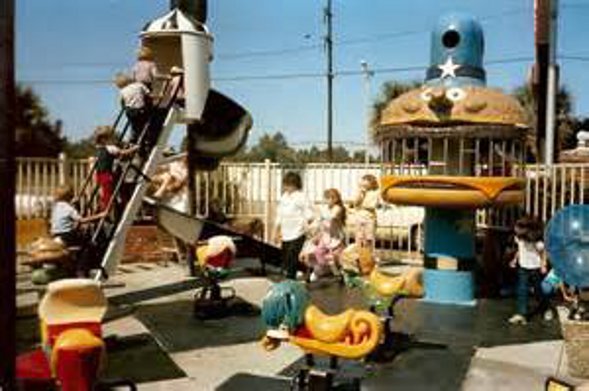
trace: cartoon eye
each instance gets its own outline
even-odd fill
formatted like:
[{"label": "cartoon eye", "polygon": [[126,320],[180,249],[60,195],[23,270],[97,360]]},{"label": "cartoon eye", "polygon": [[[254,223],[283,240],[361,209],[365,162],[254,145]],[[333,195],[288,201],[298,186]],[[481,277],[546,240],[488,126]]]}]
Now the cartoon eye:
[{"label": "cartoon eye", "polygon": [[432,99],[432,88],[427,88],[422,92],[420,96],[423,101],[428,102]]},{"label": "cartoon eye", "polygon": [[450,100],[455,102],[463,99],[466,97],[466,93],[463,89],[455,87],[451,88],[446,91],[446,97]]}]

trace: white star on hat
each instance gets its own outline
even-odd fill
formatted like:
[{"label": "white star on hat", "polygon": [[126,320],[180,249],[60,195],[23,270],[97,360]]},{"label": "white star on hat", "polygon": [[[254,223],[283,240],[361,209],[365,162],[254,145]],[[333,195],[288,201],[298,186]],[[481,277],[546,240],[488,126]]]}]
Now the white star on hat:
[{"label": "white star on hat", "polygon": [[452,59],[453,58],[449,57],[443,65],[439,65],[437,66],[442,72],[440,78],[444,78],[449,76],[454,77],[456,77],[455,71],[462,66],[458,64],[454,64]]}]

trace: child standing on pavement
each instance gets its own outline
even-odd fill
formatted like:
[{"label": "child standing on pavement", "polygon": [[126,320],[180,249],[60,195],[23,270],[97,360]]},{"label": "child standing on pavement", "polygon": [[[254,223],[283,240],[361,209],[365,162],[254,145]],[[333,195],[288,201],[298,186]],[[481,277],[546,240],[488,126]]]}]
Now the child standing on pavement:
[{"label": "child standing on pavement", "polygon": [[356,242],[362,247],[373,247],[374,243],[376,222],[376,209],[379,200],[378,183],[375,175],[367,174],[362,177],[360,183],[359,190],[354,200],[353,205],[355,208],[355,219],[356,223],[355,236]]},{"label": "child standing on pavement", "polygon": [[123,158],[130,155],[138,149],[136,145],[126,149],[122,149],[116,146],[112,141],[113,134],[111,126],[99,126],[95,131],[95,144],[96,152],[95,156],[96,160],[95,165],[95,178],[96,182],[100,188],[100,194],[99,203],[101,211],[106,211],[114,190],[114,175],[113,168],[115,158]]},{"label": "child standing on pavement", "polygon": [[355,209],[354,213],[355,223],[355,242],[359,256],[359,263],[360,273],[364,275],[369,274],[377,262],[374,256],[375,235],[377,218],[376,211],[379,201],[379,188],[377,180],[374,175],[368,174],[361,178],[359,189],[357,194],[352,204]]},{"label": "child standing on pavement", "polygon": [[[526,216],[517,221],[514,228],[515,232],[515,241],[517,245],[517,252],[510,264],[511,267],[518,267],[516,295],[517,303],[516,313],[509,319],[509,323],[514,324],[526,324],[530,317],[537,313],[543,313],[548,307],[548,302],[546,298],[542,293],[542,274],[546,274],[546,260],[544,254],[544,244],[542,240],[542,236],[543,230],[540,222],[530,217]],[[534,293],[538,301],[538,307],[533,311],[528,311],[528,299],[530,286],[534,288]]]},{"label": "child standing on pavement", "polygon": [[295,280],[299,256],[305,241],[305,234],[308,223],[312,220],[313,216],[312,209],[302,190],[302,181],[300,175],[294,172],[287,172],[284,177],[282,183],[282,194],[278,205],[274,236],[276,241],[282,243],[282,258],[283,264],[286,270],[286,278]]}]

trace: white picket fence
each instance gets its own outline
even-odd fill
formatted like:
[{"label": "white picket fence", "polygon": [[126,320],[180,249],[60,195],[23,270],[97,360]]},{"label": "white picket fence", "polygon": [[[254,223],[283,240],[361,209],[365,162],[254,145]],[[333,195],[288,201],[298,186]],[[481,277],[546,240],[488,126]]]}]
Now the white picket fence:
[{"label": "white picket fence", "polygon": [[15,199],[17,219],[43,218],[49,215],[54,190],[60,185],[69,183],[77,193],[91,167],[90,162],[86,159],[68,159],[62,154],[57,159],[51,158],[17,158],[16,187],[16,199]]},{"label": "white picket fence", "polygon": [[[400,167],[382,164],[344,163],[281,164],[266,161],[259,163],[243,163],[225,162],[215,171],[197,173],[195,177],[196,189],[195,211],[204,216],[209,214],[211,205],[217,204],[229,217],[258,217],[264,222],[266,229],[265,236],[269,238],[280,193],[282,177],[287,171],[296,171],[302,176],[306,197],[316,205],[322,204],[324,189],[337,188],[346,202],[350,201],[363,174],[372,174],[378,177],[385,174],[398,173],[420,175],[427,173],[427,168],[418,165]],[[542,165],[527,165],[524,170],[527,183],[524,207],[478,212],[477,219],[478,226],[509,227],[520,214],[529,213],[547,222],[558,209],[570,204],[581,204],[585,202],[586,175],[589,179],[589,164],[556,164],[550,167]],[[54,189],[60,184],[69,183],[77,192],[91,168],[90,161],[68,159],[62,155],[59,159],[21,158],[17,160],[17,217],[23,219],[48,216]],[[418,254],[421,244],[421,224],[424,212],[422,207],[399,207],[387,205],[379,210],[377,235],[380,239],[379,244],[380,248]]]}]

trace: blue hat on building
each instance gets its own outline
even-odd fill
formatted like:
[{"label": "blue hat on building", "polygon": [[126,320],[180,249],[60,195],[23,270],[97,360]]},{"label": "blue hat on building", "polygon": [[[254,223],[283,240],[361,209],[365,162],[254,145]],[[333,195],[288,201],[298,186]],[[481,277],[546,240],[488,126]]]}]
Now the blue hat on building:
[{"label": "blue hat on building", "polygon": [[482,28],[478,22],[470,15],[454,13],[442,16],[439,20],[431,35],[430,66],[427,70],[425,84],[430,86],[441,85],[448,87],[469,85],[478,86],[486,86],[486,74],[483,67],[484,39]]}]

